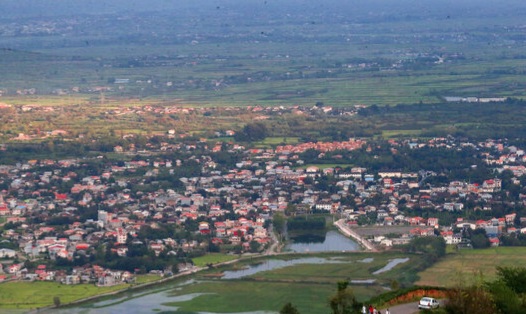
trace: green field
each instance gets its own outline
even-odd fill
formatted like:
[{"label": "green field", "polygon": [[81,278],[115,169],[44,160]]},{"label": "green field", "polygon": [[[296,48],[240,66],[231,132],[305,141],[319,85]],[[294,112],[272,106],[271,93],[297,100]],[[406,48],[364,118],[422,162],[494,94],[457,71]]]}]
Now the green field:
[{"label": "green field", "polygon": [[264,141],[256,142],[256,146],[272,146],[288,144],[295,144],[299,143],[299,138],[297,137],[268,137],[263,140]]},{"label": "green field", "polygon": [[140,275],[136,277],[136,279],[135,283],[138,284],[142,284],[156,281],[162,279],[162,277],[158,275],[154,274],[149,274],[145,275]]},{"label": "green field", "polygon": [[208,264],[215,264],[225,262],[227,262],[238,258],[238,256],[236,255],[231,255],[215,253],[211,253],[213,254],[209,254],[191,259],[195,266],[200,267],[206,266]]},{"label": "green field", "polygon": [[80,285],[63,285],[59,283],[51,282],[9,282],[0,284],[0,308],[5,309],[35,309],[53,305],[54,297],[59,297],[61,304],[67,303],[105,293],[122,290],[130,285],[118,285],[110,287],[97,287],[93,285],[84,284]]},{"label": "green field", "polygon": [[316,167],[323,170],[323,169],[339,167],[345,168],[348,167],[352,167],[355,165],[351,164],[347,164],[341,163],[343,164],[335,163],[330,163],[326,164],[311,164],[303,165],[300,167],[297,168],[306,169],[309,167]]},{"label": "green field", "polygon": [[386,130],[382,131],[382,137],[385,138],[392,138],[407,137],[412,136],[417,137],[421,134],[421,130]]},{"label": "green field", "polygon": [[418,274],[420,278],[415,284],[422,285],[439,286],[448,287],[452,286],[460,280],[467,281],[480,279],[487,280],[491,280],[495,278],[496,266],[511,267],[522,266],[526,264],[526,247],[498,247],[494,248],[471,250],[464,250],[454,253],[449,253],[445,258],[428,269]]},{"label": "green field", "polygon": [[335,293],[335,285],[320,284],[261,282],[251,282],[237,281],[225,283],[217,281],[215,282],[204,282],[199,284],[188,286],[183,289],[183,294],[198,293],[203,293],[205,294],[190,301],[169,303],[163,304],[180,307],[184,312],[192,312],[203,311],[217,313],[228,313],[256,311],[260,310],[273,311],[279,310],[285,303],[290,302],[296,306],[301,313],[319,313],[328,312],[327,301],[330,295]]}]

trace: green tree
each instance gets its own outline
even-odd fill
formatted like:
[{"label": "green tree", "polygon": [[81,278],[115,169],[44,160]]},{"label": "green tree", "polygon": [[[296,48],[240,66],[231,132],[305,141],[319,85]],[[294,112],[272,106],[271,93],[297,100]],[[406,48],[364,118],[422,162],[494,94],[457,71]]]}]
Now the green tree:
[{"label": "green tree", "polygon": [[56,296],[54,296],[53,299],[53,305],[54,303],[55,307],[59,307],[61,304],[61,302],[60,297]]},{"label": "green tree", "polygon": [[265,139],[268,135],[268,130],[265,124],[258,122],[250,123],[244,126],[243,129],[235,134],[235,139],[239,141],[246,141],[250,142],[255,141],[259,141]]},{"label": "green tree", "polygon": [[516,293],[521,294],[526,294],[526,268],[522,267],[497,267],[497,275],[499,280],[503,282],[511,289]]},{"label": "green tree", "polygon": [[293,306],[290,302],[286,304],[282,307],[282,308],[279,313],[282,314],[300,314],[300,313],[295,306]]},{"label": "green tree", "polygon": [[526,308],[524,303],[516,292],[514,291],[501,280],[496,281],[487,284],[487,288],[493,297],[493,300],[497,309],[502,313],[511,314],[515,314],[526,313]]},{"label": "green tree", "polygon": [[474,234],[471,238],[471,242],[474,248],[478,249],[479,248],[486,248],[490,246],[490,242],[485,233],[477,233],[479,234]]},{"label": "green tree", "polygon": [[513,314],[526,313],[526,268],[518,267],[497,267],[497,280],[494,281],[487,284],[487,288],[492,295],[497,309],[502,313]]},{"label": "green tree", "polygon": [[475,285],[466,288],[464,287],[457,287],[448,291],[448,301],[445,308],[447,313],[456,314],[470,314],[474,313],[487,314],[492,314],[497,313],[497,310],[491,294],[481,285]]},{"label": "green tree", "polygon": [[279,236],[282,237],[285,231],[286,224],[286,220],[283,214],[279,213],[275,213],[273,216],[273,225],[274,229]]},{"label": "green tree", "polygon": [[359,313],[359,303],[357,302],[352,289],[348,287],[348,281],[341,281],[337,283],[338,287],[338,290],[336,294],[332,296],[329,300],[329,305],[333,314],[348,314]]},{"label": "green tree", "polygon": [[249,245],[250,245],[250,251],[251,253],[255,253],[259,252],[260,247],[261,247],[260,243],[259,243],[256,241],[251,241]]}]

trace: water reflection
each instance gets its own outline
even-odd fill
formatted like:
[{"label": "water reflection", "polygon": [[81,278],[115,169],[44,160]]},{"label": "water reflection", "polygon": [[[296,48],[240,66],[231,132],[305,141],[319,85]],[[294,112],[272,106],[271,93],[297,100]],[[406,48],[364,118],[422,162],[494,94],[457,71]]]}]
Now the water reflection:
[{"label": "water reflection", "polygon": [[340,263],[344,263],[340,261],[323,258],[316,258],[302,258],[290,260],[279,260],[275,259],[271,260],[267,260],[261,263],[256,265],[252,265],[246,268],[241,270],[231,271],[225,271],[222,279],[237,279],[256,274],[256,273],[264,271],[268,271],[276,269],[295,265],[300,264],[319,264]]},{"label": "water reflection", "polygon": [[372,273],[374,275],[380,274],[381,273],[386,272],[390,270],[399,264],[405,263],[405,262],[409,261],[409,258],[398,258],[390,260],[388,264],[382,268]]},{"label": "water reflection", "polygon": [[331,230],[326,233],[324,237],[316,234],[304,235],[301,237],[295,237],[296,241],[285,246],[285,251],[289,251],[301,253],[310,252],[331,252],[352,251],[356,251],[360,250],[360,246],[355,242],[336,231]]},{"label": "water reflection", "polygon": [[[74,308],[56,309],[52,309],[41,311],[41,313],[80,314],[109,314],[132,313],[152,313],[161,311],[168,312],[176,311],[178,307],[163,305],[163,303],[172,302],[180,302],[190,300],[204,294],[202,293],[196,293],[177,296],[173,295],[174,285],[164,286],[156,288],[149,288],[145,291],[134,291],[120,295],[120,297],[112,297],[91,303],[80,305]],[[179,283],[175,286],[175,291],[182,286],[195,283],[195,280],[189,280]]]}]

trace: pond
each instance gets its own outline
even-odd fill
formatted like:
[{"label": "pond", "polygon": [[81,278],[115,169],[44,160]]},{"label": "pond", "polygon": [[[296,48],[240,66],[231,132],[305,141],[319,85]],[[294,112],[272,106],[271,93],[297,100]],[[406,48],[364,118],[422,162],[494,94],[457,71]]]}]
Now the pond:
[{"label": "pond", "polygon": [[375,275],[388,271],[392,269],[399,264],[405,263],[409,261],[409,258],[398,258],[390,260],[388,264],[382,268],[372,273]]},{"label": "pond", "polygon": [[252,265],[244,269],[232,271],[224,271],[222,279],[237,279],[256,274],[256,273],[264,271],[268,271],[280,268],[282,268],[299,264],[320,264],[337,263],[341,263],[340,261],[323,258],[301,258],[290,260],[279,260],[277,259],[267,260],[261,263],[254,265]]},{"label": "pond", "polygon": [[360,246],[356,242],[336,231],[332,230],[325,233],[325,235],[305,234],[293,238],[291,243],[285,246],[284,251],[288,251],[300,253],[313,252],[332,252],[353,251],[357,251],[361,250]]}]

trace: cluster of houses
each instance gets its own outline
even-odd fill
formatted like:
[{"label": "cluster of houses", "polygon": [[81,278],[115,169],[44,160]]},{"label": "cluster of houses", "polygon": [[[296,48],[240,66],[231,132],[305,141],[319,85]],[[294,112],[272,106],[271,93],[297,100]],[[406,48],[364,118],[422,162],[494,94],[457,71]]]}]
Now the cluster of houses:
[{"label": "cluster of houses", "polygon": [[[94,251],[99,244],[110,241],[114,244],[111,251],[124,259],[129,253],[129,246],[140,242],[158,257],[162,253],[175,254],[179,251],[205,250],[211,243],[218,246],[236,246],[245,252],[255,249],[260,251],[274,241],[269,228],[273,213],[279,211],[294,214],[318,211],[341,215],[350,226],[360,224],[364,217],[375,217],[369,222],[378,226],[402,225],[412,227],[406,235],[397,239],[376,237],[375,241],[387,246],[404,243],[414,236],[442,235],[448,243],[455,244],[463,241],[459,228],[484,228],[493,245],[497,245],[500,234],[526,231],[515,223],[519,220],[514,213],[484,221],[457,221],[456,225],[443,225],[437,216],[424,218],[405,214],[407,209],[423,208],[438,212],[448,212],[461,216],[468,200],[476,205],[475,210],[489,211],[502,191],[502,180],[496,176],[480,182],[452,181],[437,187],[424,184],[425,178],[436,175],[431,171],[409,172],[391,170],[374,172],[362,167],[329,167],[305,166],[300,154],[311,148],[322,153],[356,150],[367,144],[364,140],[350,139],[349,141],[326,143],[307,143],[283,146],[273,149],[247,149],[234,143],[217,145],[201,142],[174,145],[172,149],[188,154],[187,160],[156,159],[154,151],[144,159],[110,163],[106,161],[99,173],[81,177],[78,170],[85,167],[86,159],[32,160],[15,165],[0,165],[0,214],[4,226],[1,239],[15,245],[11,248],[0,249],[0,261],[5,261],[3,271],[8,276],[45,280],[58,280],[65,283],[94,282],[105,285],[131,280],[132,274],[120,271],[104,270],[91,265],[83,270],[78,268],[67,274],[47,268],[25,269],[21,259],[69,259]],[[457,149],[474,146],[479,148],[487,164],[496,166],[496,174],[508,170],[513,173],[512,183],[519,185],[524,168],[524,151],[515,147],[507,147],[497,140],[481,143],[460,143],[445,138],[421,142],[415,141],[389,142],[393,149],[405,145],[411,148],[438,147]],[[196,222],[189,238],[149,238],[146,244],[137,239],[137,235],[144,226],[155,229],[164,224],[172,224],[184,228],[191,220]],[[199,166],[199,176],[177,178],[177,188],[134,189],[135,186],[154,186],[157,177],[175,175],[177,168],[186,167],[190,161]],[[210,155],[192,155],[196,147],[206,151],[224,150],[228,153],[243,153],[243,158],[230,169],[220,168]],[[87,209],[97,209],[96,217],[84,218],[78,213]],[[331,186],[320,187],[317,182],[325,177],[331,180]],[[526,205],[526,194],[521,201]]]},{"label": "cluster of houses", "polygon": [[98,286],[111,286],[124,283],[132,283],[136,279],[135,275],[128,271],[110,270],[96,265],[79,267],[75,267],[70,271],[58,269],[49,269],[47,265],[43,264],[37,265],[35,269],[29,269],[24,267],[24,263],[11,263],[4,268],[4,273],[0,275],[0,282],[8,280],[46,281],[55,281],[63,284],[70,285],[85,283],[94,284]]}]

